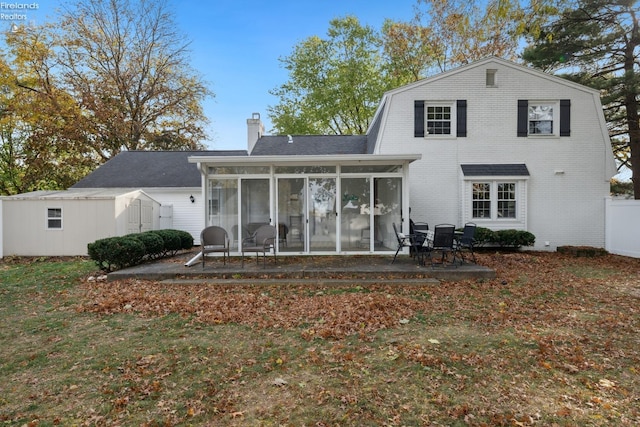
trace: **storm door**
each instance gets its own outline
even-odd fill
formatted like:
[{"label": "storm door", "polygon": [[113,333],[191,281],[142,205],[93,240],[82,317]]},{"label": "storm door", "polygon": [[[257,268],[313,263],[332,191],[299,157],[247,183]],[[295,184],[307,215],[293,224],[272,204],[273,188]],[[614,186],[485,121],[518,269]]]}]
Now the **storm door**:
[{"label": "storm door", "polygon": [[336,252],[337,239],[336,184],[336,178],[332,177],[328,177],[324,178],[320,177],[314,178],[308,178],[309,202],[308,215],[309,250],[312,252]]},{"label": "storm door", "polygon": [[262,225],[271,224],[270,203],[270,179],[241,179],[241,239],[248,237]]},{"label": "storm door", "polygon": [[278,252],[306,252],[307,233],[306,203],[306,178],[291,178],[281,177],[277,179],[277,210],[278,232]]}]

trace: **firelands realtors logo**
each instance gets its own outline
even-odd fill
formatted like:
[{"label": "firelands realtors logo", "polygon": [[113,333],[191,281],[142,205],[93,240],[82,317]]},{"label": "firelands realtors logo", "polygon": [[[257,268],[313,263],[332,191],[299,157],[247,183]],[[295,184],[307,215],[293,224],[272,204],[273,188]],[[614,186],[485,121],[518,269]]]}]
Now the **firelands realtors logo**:
[{"label": "firelands realtors logo", "polygon": [[39,3],[29,3],[7,2],[0,2],[0,21],[6,21],[21,22],[25,23],[29,18],[29,13],[39,10]]}]

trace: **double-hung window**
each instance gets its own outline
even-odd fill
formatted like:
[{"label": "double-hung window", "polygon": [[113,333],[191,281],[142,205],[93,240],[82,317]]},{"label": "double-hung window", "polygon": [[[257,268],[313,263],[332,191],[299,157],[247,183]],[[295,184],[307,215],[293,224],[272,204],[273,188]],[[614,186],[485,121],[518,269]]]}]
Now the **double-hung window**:
[{"label": "double-hung window", "polygon": [[529,104],[528,109],[528,131],[529,135],[554,135],[554,104]]},{"label": "double-hung window", "polygon": [[414,103],[414,137],[432,138],[467,137],[467,100],[444,101],[416,100]]},{"label": "double-hung window", "polygon": [[545,136],[558,137],[568,137],[571,133],[570,127],[571,121],[571,102],[567,99],[553,101],[545,100],[540,101],[534,100],[518,100],[517,127],[517,137],[541,137]]},{"label": "double-hung window", "polygon": [[46,213],[46,228],[49,230],[62,230],[62,208],[47,208]]},{"label": "double-hung window", "polygon": [[452,109],[450,105],[426,105],[426,115],[427,131],[428,135],[451,135],[452,127],[451,121],[452,115]]}]

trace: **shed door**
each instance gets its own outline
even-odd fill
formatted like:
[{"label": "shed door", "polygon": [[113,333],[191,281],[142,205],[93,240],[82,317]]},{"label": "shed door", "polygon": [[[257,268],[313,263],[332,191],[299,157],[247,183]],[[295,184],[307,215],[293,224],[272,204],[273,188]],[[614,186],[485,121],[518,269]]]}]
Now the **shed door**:
[{"label": "shed door", "polygon": [[132,201],[127,210],[128,212],[127,234],[136,233],[152,230],[153,228],[153,202],[149,201],[144,201],[140,199],[132,200]]},{"label": "shed door", "polygon": [[140,229],[139,227],[140,232],[149,231],[153,230],[153,202],[151,201],[140,200],[141,204]]}]

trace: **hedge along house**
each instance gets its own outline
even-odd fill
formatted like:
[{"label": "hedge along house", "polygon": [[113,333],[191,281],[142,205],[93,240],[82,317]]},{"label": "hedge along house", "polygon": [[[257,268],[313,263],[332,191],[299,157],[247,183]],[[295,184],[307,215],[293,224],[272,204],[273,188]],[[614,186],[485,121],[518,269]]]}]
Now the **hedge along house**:
[{"label": "hedge along house", "polygon": [[309,254],[363,253],[396,251],[396,239],[392,224],[401,225],[409,209],[409,193],[406,185],[410,163],[420,158],[420,155],[370,155],[369,136],[264,136],[262,123],[257,113],[247,121],[250,156],[222,157],[203,155],[190,156],[189,161],[197,164],[202,176],[202,196],[207,202],[203,212],[207,225],[221,226],[229,232],[234,250],[240,251],[243,238],[248,236],[262,224],[271,224],[278,227],[278,253]]},{"label": "hedge along house", "polygon": [[62,191],[40,191],[5,197],[0,200],[0,222],[2,229],[0,236],[0,257],[16,255],[25,256],[74,256],[87,254],[87,244],[98,239],[157,229],[160,204],[141,190],[87,189],[77,189]]}]

